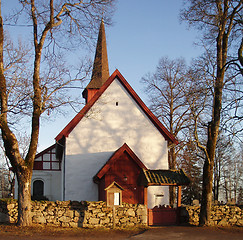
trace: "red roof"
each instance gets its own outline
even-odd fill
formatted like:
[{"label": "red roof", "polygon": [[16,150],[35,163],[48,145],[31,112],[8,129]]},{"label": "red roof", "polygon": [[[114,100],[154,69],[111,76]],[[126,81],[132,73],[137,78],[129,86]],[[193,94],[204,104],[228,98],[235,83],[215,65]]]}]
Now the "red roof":
[{"label": "red roof", "polygon": [[144,112],[150,120],[159,131],[164,137],[165,139],[174,143],[174,144],[178,144],[178,142],[175,138],[165,127],[155,116],[144,103],[125,79],[120,72],[116,69],[113,73],[97,92],[93,97],[84,107],[68,124],[57,136],[55,139],[58,141],[64,137],[68,137],[70,133],[76,126],[85,115],[95,103],[104,92],[115,79],[118,79],[119,81],[127,91],[134,100]]}]

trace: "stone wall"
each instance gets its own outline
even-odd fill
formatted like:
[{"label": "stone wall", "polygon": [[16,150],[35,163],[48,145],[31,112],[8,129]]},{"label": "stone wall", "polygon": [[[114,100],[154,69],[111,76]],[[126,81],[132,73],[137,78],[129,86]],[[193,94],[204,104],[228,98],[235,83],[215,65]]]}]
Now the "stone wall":
[{"label": "stone wall", "polygon": [[[212,206],[211,217],[209,223],[210,226],[243,226],[243,210],[240,208],[236,206],[224,205],[214,205],[216,206]],[[180,214],[181,218],[181,222],[188,223],[194,225],[198,225],[199,223],[200,206],[182,206]]]},{"label": "stone wall", "polygon": [[[89,228],[100,227],[105,227],[110,228],[114,226],[123,228],[124,227],[147,225],[147,210],[145,206],[140,204],[129,204],[123,203],[123,205],[114,209],[107,206],[105,202],[89,202],[83,201],[79,202],[75,201],[58,201],[54,202],[48,201],[32,201],[32,220],[34,224],[42,224],[50,226],[77,227],[85,227]],[[0,200],[0,222],[6,222],[15,223],[17,220],[18,211],[17,210],[17,200]],[[115,225],[113,224],[115,219]]]}]

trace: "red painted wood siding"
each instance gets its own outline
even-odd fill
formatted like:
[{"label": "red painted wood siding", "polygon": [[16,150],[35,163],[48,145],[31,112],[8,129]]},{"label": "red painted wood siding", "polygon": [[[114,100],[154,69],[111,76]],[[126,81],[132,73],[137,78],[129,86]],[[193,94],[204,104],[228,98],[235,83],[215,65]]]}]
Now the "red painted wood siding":
[{"label": "red painted wood siding", "polygon": [[[113,162],[110,168],[104,177],[105,185],[105,187],[107,187],[114,181],[118,183],[124,190],[123,192],[122,190],[122,201],[128,203],[136,204],[137,203],[144,203],[144,188],[143,186],[139,186],[138,182],[138,178],[142,170],[130,156],[124,152],[124,154],[123,154],[113,161]],[[103,198],[104,194],[100,193],[102,194],[99,196]]]},{"label": "red painted wood siding", "polygon": [[106,193],[104,189],[106,188],[105,183],[105,177],[103,177],[100,181],[98,186],[99,196],[99,201],[106,201]]}]

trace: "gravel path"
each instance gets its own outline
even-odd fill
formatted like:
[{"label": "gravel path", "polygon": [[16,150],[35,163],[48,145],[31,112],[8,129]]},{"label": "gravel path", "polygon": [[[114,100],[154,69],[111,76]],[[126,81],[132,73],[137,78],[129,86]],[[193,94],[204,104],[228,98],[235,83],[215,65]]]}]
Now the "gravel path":
[{"label": "gravel path", "polygon": [[14,226],[0,225],[0,240],[69,240],[110,240],[112,239],[125,240],[129,239],[134,240],[243,240],[243,228],[204,228],[194,227],[180,226],[158,227],[153,227],[146,230],[141,229],[137,230],[122,231],[122,230],[83,229],[79,228],[74,229],[66,228],[50,228],[43,227],[21,228]]}]

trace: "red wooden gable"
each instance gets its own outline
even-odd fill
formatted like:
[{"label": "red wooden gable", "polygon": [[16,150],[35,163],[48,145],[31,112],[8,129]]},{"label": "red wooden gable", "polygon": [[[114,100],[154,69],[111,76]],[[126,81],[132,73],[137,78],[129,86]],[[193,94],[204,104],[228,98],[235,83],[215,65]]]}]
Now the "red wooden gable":
[{"label": "red wooden gable", "polygon": [[94,182],[98,183],[99,195],[99,200],[103,201],[107,201],[106,189],[115,181],[119,186],[123,188],[122,197],[122,201],[128,203],[136,204],[137,203],[145,204],[146,200],[145,187],[140,184],[140,178],[141,174],[146,167],[129,147],[126,143],[116,151],[106,163],[93,178]]},{"label": "red wooden gable", "polygon": [[126,152],[134,162],[135,164],[139,166],[140,169],[146,169],[147,171],[147,168],[136,155],[130,148],[126,143],[116,151],[106,163],[99,171],[94,177],[94,180],[101,179],[108,171],[114,163],[116,161]]},{"label": "red wooden gable", "polygon": [[166,140],[170,141],[175,144],[178,144],[178,142],[174,137],[165,127],[155,116],[144,103],[128,83],[119,71],[116,69],[114,72],[103,85],[92,98],[84,107],[69,123],[57,136],[55,139],[58,141],[62,139],[63,137],[67,137],[85,115],[95,103],[99,98],[115,79],[118,79],[123,86],[134,100],[140,107],[143,110],[146,115],[154,125],[164,137]]}]

